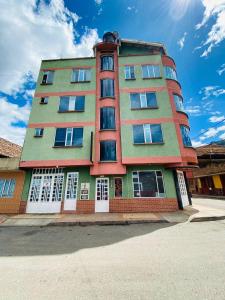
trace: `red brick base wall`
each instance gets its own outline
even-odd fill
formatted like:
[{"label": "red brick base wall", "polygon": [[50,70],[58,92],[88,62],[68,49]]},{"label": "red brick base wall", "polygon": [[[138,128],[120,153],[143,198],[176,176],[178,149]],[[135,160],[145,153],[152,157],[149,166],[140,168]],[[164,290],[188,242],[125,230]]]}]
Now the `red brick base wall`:
[{"label": "red brick base wall", "polygon": [[77,200],[77,204],[76,211],[67,211],[63,210],[63,202],[62,204],[62,208],[61,213],[66,214],[90,214],[95,213],[95,200]]},{"label": "red brick base wall", "polygon": [[19,214],[23,214],[26,213],[26,209],[27,201],[22,201],[21,199],[19,210]]},{"label": "red brick base wall", "polygon": [[178,206],[177,199],[175,198],[160,198],[154,199],[150,198],[148,199],[144,198],[141,198],[137,199],[112,199],[110,202],[110,209],[109,207],[110,212],[169,212],[178,210]]}]

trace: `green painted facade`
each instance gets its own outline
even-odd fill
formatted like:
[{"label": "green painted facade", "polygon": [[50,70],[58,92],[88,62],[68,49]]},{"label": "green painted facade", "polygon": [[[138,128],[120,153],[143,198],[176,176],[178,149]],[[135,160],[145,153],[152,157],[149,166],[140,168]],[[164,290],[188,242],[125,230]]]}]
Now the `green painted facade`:
[{"label": "green painted facade", "polygon": [[[36,90],[36,94],[42,93],[71,92],[79,91],[84,91],[85,99],[85,112],[58,113],[60,97],[49,95],[48,104],[44,105],[40,105],[40,98],[34,96],[29,122],[29,124],[39,123],[54,123],[52,127],[48,127],[44,128],[44,134],[42,138],[34,138],[34,128],[28,128],[26,134],[21,161],[64,160],[76,159],[81,160],[90,160],[90,154],[91,132],[95,132],[95,125],[84,126],[83,147],[69,148],[54,148],[54,144],[56,127],[55,123],[78,122],[91,122],[94,124],[96,117],[95,111],[96,69],[95,70],[96,62],[95,58],[86,58],[82,59],[72,59],[45,61],[42,62]],[[172,111],[167,90],[156,92],[158,108],[154,109],[131,110],[130,94],[122,89],[156,88],[165,87],[166,83],[161,57],[161,55],[145,55],[149,52],[144,48],[127,46],[120,50],[119,63],[119,86],[121,90],[120,97],[120,115],[121,121],[134,120],[164,118],[172,118]],[[176,134],[174,122],[162,123],[162,128],[164,143],[159,145],[134,145],[132,125],[121,125],[122,158],[169,156],[180,156],[180,152]],[[172,170],[165,169],[163,166],[136,165],[138,166],[127,166],[127,174],[122,176],[107,176],[110,180],[109,188],[110,194],[110,199],[114,198],[114,177],[122,177],[123,181],[123,198],[133,198],[133,193],[132,172],[140,170],[161,170],[163,174],[164,185],[167,198],[176,198],[176,193]],[[80,198],[80,189],[81,183],[90,182],[90,192],[89,199],[95,200],[95,176],[90,176],[90,166],[85,167],[78,167],[64,168],[64,191],[65,189],[66,174],[69,172],[79,172],[78,197],[78,201]],[[91,66],[91,82],[83,83],[71,83],[72,68],[86,67]],[[155,79],[142,79],[142,73],[141,64],[160,64],[161,78]],[[42,85],[43,69],[59,68],[54,71],[54,80],[52,85]],[[124,65],[135,64],[135,70],[136,80],[125,80],[124,71]],[[31,169],[27,170],[23,192],[22,199],[27,201],[28,197],[32,173]],[[85,95],[85,91],[92,91],[93,93]],[[133,54],[138,56],[124,56]]]}]

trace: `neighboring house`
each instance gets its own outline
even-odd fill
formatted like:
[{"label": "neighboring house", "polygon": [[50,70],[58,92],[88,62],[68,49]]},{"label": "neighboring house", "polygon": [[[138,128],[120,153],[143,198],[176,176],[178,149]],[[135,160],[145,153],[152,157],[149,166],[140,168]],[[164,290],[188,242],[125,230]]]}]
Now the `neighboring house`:
[{"label": "neighboring house", "polygon": [[27,213],[54,213],[58,212],[81,213],[108,212],[147,212],[172,211],[189,204],[185,181],[185,171],[197,164],[196,154],[190,142],[188,117],[184,110],[180,83],[177,78],[175,63],[166,53],[165,47],[161,44],[119,39],[117,33],[108,33],[104,34],[103,41],[94,46],[94,57],[47,60],[42,61],[21,159],[20,167],[27,171],[23,194],[23,205]]},{"label": "neighboring house", "polygon": [[21,147],[2,138],[0,138],[0,213],[19,213],[20,209],[21,194],[22,192],[24,181],[25,176],[24,171],[19,170],[19,164],[22,147]]},{"label": "neighboring house", "polygon": [[216,195],[225,196],[225,146],[217,143],[214,143],[196,148],[199,166],[199,169],[195,169],[193,172],[194,179],[192,181],[193,193],[205,195]]}]

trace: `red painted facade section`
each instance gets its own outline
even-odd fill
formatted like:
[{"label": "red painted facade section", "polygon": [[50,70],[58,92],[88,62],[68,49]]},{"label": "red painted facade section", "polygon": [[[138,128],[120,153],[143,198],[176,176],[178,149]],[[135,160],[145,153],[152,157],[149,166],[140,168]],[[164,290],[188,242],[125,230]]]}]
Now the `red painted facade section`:
[{"label": "red painted facade section", "polygon": [[[162,164],[181,163],[182,161],[181,157],[179,156],[157,156],[151,157],[153,156],[149,156],[147,157],[123,157],[123,158],[122,162],[125,164],[137,165],[148,164]],[[154,144],[150,146],[153,146],[154,148]],[[139,147],[139,145],[136,146]]]}]

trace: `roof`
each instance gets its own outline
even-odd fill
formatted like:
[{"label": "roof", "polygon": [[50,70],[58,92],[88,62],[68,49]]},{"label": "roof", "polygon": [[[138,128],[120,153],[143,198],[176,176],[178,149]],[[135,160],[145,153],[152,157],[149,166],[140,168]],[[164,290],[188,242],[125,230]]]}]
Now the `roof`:
[{"label": "roof", "polygon": [[0,156],[9,157],[19,157],[21,155],[22,147],[16,144],[2,138],[0,138]]},{"label": "roof", "polygon": [[166,50],[165,46],[161,43],[157,42],[149,42],[138,40],[122,39],[121,38],[121,43],[136,45],[144,46],[153,47],[158,47],[163,49],[165,54],[166,54]]},{"label": "roof", "polygon": [[225,156],[225,146],[216,144],[217,143],[213,143],[208,145],[198,147],[196,148],[197,156],[200,157],[204,155],[220,154],[224,154]]}]

